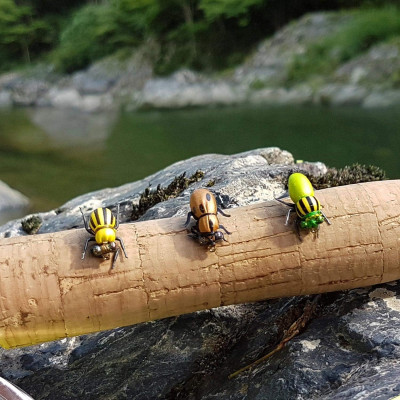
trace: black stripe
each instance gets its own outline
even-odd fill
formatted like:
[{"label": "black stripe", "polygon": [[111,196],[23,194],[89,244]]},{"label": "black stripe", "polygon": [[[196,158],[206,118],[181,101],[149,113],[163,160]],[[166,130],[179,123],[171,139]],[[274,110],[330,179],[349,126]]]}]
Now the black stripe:
[{"label": "black stripe", "polygon": [[317,201],[313,202],[313,199],[315,198],[308,196],[307,195],[306,199],[310,207],[311,211],[317,211],[318,207],[317,203],[315,202]]},{"label": "black stripe", "polygon": [[217,213],[206,213],[202,214],[199,218],[198,216],[198,220],[199,220],[203,217],[210,215],[214,215],[217,216]]},{"label": "black stripe", "polygon": [[304,198],[300,199],[296,205],[297,209],[300,211],[300,214],[304,215],[308,214],[308,212],[306,208],[305,207],[302,202],[303,202]]},{"label": "black stripe", "polygon": [[96,220],[95,222],[94,220],[95,224],[96,227],[100,225],[100,219],[98,211],[98,210],[97,208],[94,212],[94,215]]}]

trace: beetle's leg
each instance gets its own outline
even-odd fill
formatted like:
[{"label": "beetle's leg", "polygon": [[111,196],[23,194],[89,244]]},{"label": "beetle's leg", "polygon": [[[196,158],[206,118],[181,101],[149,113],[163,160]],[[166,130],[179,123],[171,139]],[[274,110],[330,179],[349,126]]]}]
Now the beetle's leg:
[{"label": "beetle's leg", "polygon": [[[222,240],[226,242],[228,242],[225,238],[223,233],[221,231]],[[220,225],[221,228],[225,230],[225,232],[227,232],[229,235],[230,233],[226,231],[227,230],[222,226]]]},{"label": "beetle's leg", "polygon": [[184,225],[186,227],[189,223],[190,219],[193,215],[194,214],[190,211],[187,215],[187,219]]},{"label": "beetle's leg", "polygon": [[231,215],[224,213],[218,206],[217,211],[218,212],[224,216],[229,217],[231,217],[229,216]]},{"label": "beetle's leg", "polygon": [[120,207],[120,203],[118,203],[117,206],[117,212],[116,221],[116,225],[114,229],[116,229],[117,230],[119,226],[119,217]]},{"label": "beetle's leg", "polygon": [[294,204],[288,203],[278,198],[275,198],[275,200],[276,200],[283,204],[292,208],[294,207]]},{"label": "beetle's leg", "polygon": [[82,255],[82,259],[81,257],[82,261],[85,257],[85,254],[87,250],[88,244],[91,241],[95,241],[95,238],[91,237],[87,239],[85,243],[84,248]]},{"label": "beetle's leg", "polygon": [[117,239],[120,243],[123,251],[126,258],[128,258],[125,248],[124,243],[122,239],[118,237],[116,237],[116,241]]},{"label": "beetle's leg", "polygon": [[[219,225],[219,228],[223,229],[225,232],[225,233],[230,235],[232,233],[228,231],[227,230],[223,225]],[[226,241],[225,238],[224,240]]]},{"label": "beetle's leg", "polygon": [[86,219],[84,215],[81,206],[80,209],[84,223],[85,228],[88,233],[93,234],[94,234],[92,230],[89,227]]},{"label": "beetle's leg", "polygon": [[288,211],[285,223],[285,225],[288,225],[291,212],[293,211],[293,208],[290,208]]},{"label": "beetle's leg", "polygon": [[323,216],[328,225],[331,225],[331,222],[330,221],[323,212],[321,209],[321,213]]},{"label": "beetle's leg", "polygon": [[114,255],[112,264],[111,269],[114,269],[115,265],[116,262],[119,254],[120,249],[118,247],[117,250],[116,250]]},{"label": "beetle's leg", "polygon": [[198,223],[195,223],[197,224],[191,227],[191,232],[197,235],[201,234],[200,233],[198,226]]}]

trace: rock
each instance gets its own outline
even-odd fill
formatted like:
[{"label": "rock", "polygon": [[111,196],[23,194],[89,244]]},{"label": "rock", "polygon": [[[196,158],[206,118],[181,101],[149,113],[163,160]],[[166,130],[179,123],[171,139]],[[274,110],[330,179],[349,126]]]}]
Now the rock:
[{"label": "rock", "polygon": [[11,218],[21,216],[27,209],[29,205],[29,199],[19,192],[11,188],[6,184],[0,180],[0,223],[3,223]]},{"label": "rock", "polygon": [[[166,399],[322,399],[388,399],[400,393],[397,376],[400,372],[399,355],[400,285],[396,282],[374,287],[313,296],[288,298],[219,308],[176,317],[20,349],[0,350],[0,375],[16,383],[36,399]],[[188,177],[200,168],[204,173],[204,180],[192,184],[177,197],[158,204],[147,211],[141,220],[180,216],[184,222],[191,190],[208,184],[228,208],[271,199],[282,194],[288,174],[299,167],[316,175],[327,171],[322,163],[295,164],[291,154],[276,148],[264,148],[230,156],[213,154],[199,156],[176,163],[140,181],[87,194],[73,199],[57,210],[41,214],[43,224],[39,232],[50,232],[84,226],[79,211],[80,205],[87,212],[97,206],[112,206],[121,201],[122,221],[129,222],[132,204],[149,184],[165,186],[185,171]],[[314,307],[306,328],[266,361],[232,379],[227,379],[230,374],[271,351],[280,343],[285,332],[301,315],[311,300]],[[23,235],[19,221],[13,221],[0,228],[1,235]]]},{"label": "rock", "polygon": [[[130,221],[132,209],[132,202],[138,202],[141,193],[150,185],[155,189],[157,185],[166,186],[176,177],[186,172],[186,176],[190,176],[200,169],[205,173],[205,178],[196,185],[203,186],[209,182],[215,182],[211,189],[215,191],[226,191],[232,199],[232,205],[244,205],[260,201],[270,200],[283,190],[282,177],[287,176],[289,170],[295,167],[292,155],[286,151],[275,148],[266,148],[238,154],[233,156],[212,154],[194,157],[188,160],[178,162],[142,180],[124,185],[120,187],[101,190],[83,195],[71,200],[58,209],[44,213],[39,214],[44,221],[39,233],[51,232],[79,227],[83,227],[79,206],[88,211],[98,207],[108,206],[113,208],[117,203],[121,203],[122,222]],[[142,220],[169,217],[186,214],[189,201],[190,192],[197,186],[191,186],[190,190],[184,191],[181,196],[156,205],[140,218]],[[20,221],[13,221],[0,228],[0,235],[14,236],[25,235],[20,226]],[[324,169],[324,165],[301,164],[306,171],[313,168]],[[257,192],[257,197],[253,194]]]},{"label": "rock", "polygon": [[400,101],[400,90],[392,90],[388,91],[380,91],[372,93],[368,96],[367,96],[363,102],[363,107],[368,108],[388,107],[398,105]]},{"label": "rock", "polygon": [[361,105],[369,93],[369,91],[365,88],[350,84],[346,85],[336,84],[330,84],[324,86],[315,92],[314,97],[314,101],[318,104],[339,106],[348,105]]},{"label": "rock", "polygon": [[251,92],[249,96],[249,101],[252,103],[259,104],[260,103],[274,105],[292,105],[311,104],[313,101],[313,92],[310,88],[304,87],[300,87],[298,88],[289,89],[281,88],[277,89],[271,88],[267,88]]},{"label": "rock", "polygon": [[31,79],[28,78],[19,80],[12,88],[12,92],[11,96],[13,104],[17,106],[32,106],[36,104],[37,99],[47,92],[49,89],[49,83],[43,80]]},{"label": "rock", "polygon": [[335,71],[334,76],[335,79],[343,83],[358,84],[358,85],[363,84],[368,86],[375,85],[382,85],[384,88],[390,85],[392,78],[400,69],[400,46],[395,44],[383,43],[372,47],[366,54],[363,54],[342,65]]},{"label": "rock", "polygon": [[316,41],[323,37],[334,33],[340,30],[348,21],[350,17],[336,13],[314,13],[305,16],[294,22],[289,24],[280,30],[270,38],[261,43],[254,54],[250,56],[244,64],[236,68],[234,74],[234,80],[243,83],[250,85],[255,82],[259,81],[268,86],[286,85],[287,77],[287,70],[289,65],[295,56],[303,54],[307,45]]},{"label": "rock", "polygon": [[8,107],[12,105],[12,99],[11,92],[7,90],[4,90],[0,91],[0,107]]},{"label": "rock", "polygon": [[166,78],[153,78],[146,82],[139,98],[134,100],[137,102],[136,106],[140,108],[180,108],[197,106],[222,105],[230,105],[242,102],[246,99],[246,91],[238,86],[222,80],[215,81],[187,70],[181,70]]},{"label": "rock", "polygon": [[291,81],[290,70],[294,60],[304,54],[309,46],[340,31],[349,24],[354,16],[352,12],[318,12],[306,15],[290,23],[259,44],[254,52],[248,55],[245,62],[230,72],[226,71],[222,74],[201,74],[185,69],[164,77],[155,77],[153,67],[160,54],[160,46],[153,40],[149,40],[127,57],[115,54],[98,61],[84,70],[62,76],[55,74],[51,65],[40,65],[24,72],[0,75],[0,106],[41,106],[63,109],[75,109],[91,113],[98,113],[108,110],[117,110],[121,107],[129,111],[152,108],[168,109],[189,107],[228,106],[243,103],[276,105],[307,104],[352,105],[370,107],[385,107],[400,103],[399,97],[390,93],[399,89],[400,47],[396,41],[374,45],[365,53],[345,62],[333,72],[307,78],[299,87]]}]

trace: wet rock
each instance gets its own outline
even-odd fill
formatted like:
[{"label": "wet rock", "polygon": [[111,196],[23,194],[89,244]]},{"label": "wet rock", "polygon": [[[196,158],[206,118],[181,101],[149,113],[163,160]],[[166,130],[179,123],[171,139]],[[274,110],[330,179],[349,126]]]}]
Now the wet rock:
[{"label": "wet rock", "polygon": [[369,92],[366,88],[355,85],[331,84],[324,86],[315,92],[314,97],[314,101],[318,104],[340,106],[349,105],[362,105]]},{"label": "wet rock", "polygon": [[22,215],[28,209],[29,203],[28,198],[19,192],[11,188],[6,184],[0,180],[0,223],[3,223],[13,217],[17,217]]},{"label": "wet rock", "polygon": [[306,15],[284,27],[271,37],[261,42],[253,53],[248,55],[246,61],[231,72],[226,72],[222,75],[212,74],[201,74],[185,69],[164,77],[154,77],[153,66],[160,53],[159,45],[151,39],[127,57],[116,54],[96,62],[86,69],[70,75],[59,76],[55,74],[51,65],[42,65],[27,72],[0,75],[0,106],[43,106],[64,109],[76,109],[86,112],[97,113],[122,107],[129,111],[150,108],[168,109],[189,107],[226,106],[247,102],[261,104],[306,104],[353,105],[369,107],[385,107],[400,103],[399,97],[391,92],[397,90],[399,84],[400,52],[398,43],[394,41],[373,46],[365,53],[340,65],[335,72],[311,78],[300,86],[293,86],[289,72],[294,59],[302,55],[310,45],[343,29],[353,18],[352,13],[336,12],[320,12]]},{"label": "wet rock", "polygon": [[171,76],[166,78],[158,78],[150,79],[145,85],[139,97],[136,101],[136,106],[140,108],[178,108],[198,106],[219,105],[230,105],[242,102],[246,99],[246,91],[236,85],[234,85],[227,81],[210,79],[186,70],[182,70],[177,72]]},{"label": "wet rock", "polygon": [[[18,349],[0,350],[0,375],[16,383],[36,399],[181,399],[311,399],[388,399],[400,394],[397,376],[400,372],[399,354],[400,350],[400,284],[396,282],[373,287],[313,296],[302,296],[219,308],[69,339]],[[144,213],[142,220],[180,215],[184,223],[191,191],[212,182],[210,189],[222,197],[227,208],[271,199],[283,193],[288,174],[299,168],[316,175],[327,172],[323,163],[295,164],[291,154],[276,148],[264,148],[229,156],[212,154],[199,156],[176,163],[140,181],[127,184],[118,188],[101,190],[75,198],[56,210],[40,214],[43,224],[39,231],[48,232],[84,226],[79,211],[80,205],[87,212],[98,206],[114,207],[120,201],[123,222],[129,221],[132,205],[147,186],[168,185],[176,176],[186,172],[188,177],[200,168],[204,173],[203,180],[194,183],[177,197],[158,204]],[[281,350],[263,362],[230,380],[229,375],[270,352],[280,343],[286,330],[299,318],[310,304],[314,306],[305,328]],[[23,235],[19,219],[0,228],[1,234]]]},{"label": "wet rock", "polygon": [[367,108],[392,107],[391,106],[399,105],[400,101],[400,90],[392,90],[388,91],[380,91],[374,92],[367,96],[363,102],[363,106]]},{"label": "wet rock", "polygon": [[[204,171],[204,178],[183,192],[179,197],[166,201],[155,206],[142,216],[140,220],[145,220],[157,218],[164,218],[187,214],[190,194],[195,188],[205,186],[208,182],[213,181],[212,191],[226,193],[231,197],[231,205],[244,205],[260,201],[270,200],[283,191],[283,180],[292,169],[296,167],[292,156],[289,152],[276,148],[264,148],[234,155],[206,154],[175,163],[163,170],[141,180],[115,188],[106,189],[86,194],[71,200],[56,210],[38,214],[44,220],[39,233],[52,232],[84,226],[79,208],[81,206],[86,213],[98,207],[107,207],[114,208],[120,203],[123,223],[129,221],[132,210],[132,202],[137,203],[142,192],[149,187],[166,186],[176,177],[186,172],[186,176],[190,176],[199,170]],[[25,234],[21,229],[20,219],[8,223],[0,228],[0,235],[16,236]],[[326,168],[321,164],[302,164],[303,170],[320,169]]]},{"label": "wet rock", "polygon": [[12,105],[12,99],[11,92],[6,90],[2,90],[4,91],[0,91],[0,107],[8,107]]},{"label": "wet rock", "polygon": [[313,101],[313,92],[310,88],[306,87],[301,87],[297,88],[288,89],[284,88],[267,88],[259,90],[253,91],[249,94],[249,102],[257,104],[264,103],[262,104],[277,105],[292,105],[311,104]]},{"label": "wet rock", "polygon": [[335,79],[344,83],[372,85],[379,85],[386,86],[391,83],[392,78],[400,69],[400,45],[384,43],[372,47],[367,53],[357,57],[339,67],[334,74]]},{"label": "wet rock", "polygon": [[234,76],[235,81],[250,85],[257,82],[274,87],[286,84],[288,67],[295,56],[303,54],[307,45],[318,40],[322,37],[335,33],[348,21],[349,17],[335,13],[315,13],[304,16],[297,21],[289,24],[272,36],[261,43],[254,54],[242,65],[235,69]]}]

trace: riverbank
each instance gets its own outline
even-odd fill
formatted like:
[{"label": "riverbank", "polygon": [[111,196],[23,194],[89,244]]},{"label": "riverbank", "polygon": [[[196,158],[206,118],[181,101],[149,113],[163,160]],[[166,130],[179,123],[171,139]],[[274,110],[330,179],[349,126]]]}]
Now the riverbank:
[{"label": "riverbank", "polygon": [[0,75],[0,107],[20,106],[51,107],[62,109],[76,109],[86,112],[97,112],[123,108],[130,111],[141,109],[173,109],[189,107],[224,106],[247,103],[254,104],[283,104],[354,105],[364,107],[385,107],[400,104],[399,72],[400,68],[400,42],[395,40],[382,42],[373,46],[366,52],[339,65],[335,70],[323,75],[313,75],[301,81],[294,82],[290,77],[296,57],[301,57],[313,43],[345,29],[354,17],[353,13],[327,12],[307,15],[283,28],[272,37],[262,42],[243,64],[223,74],[205,74],[185,69],[165,77],[155,76],[151,54],[148,50],[154,43],[147,43],[128,58],[109,57],[94,64],[87,69],[68,75],[57,75],[50,65],[40,65],[28,71]]}]

